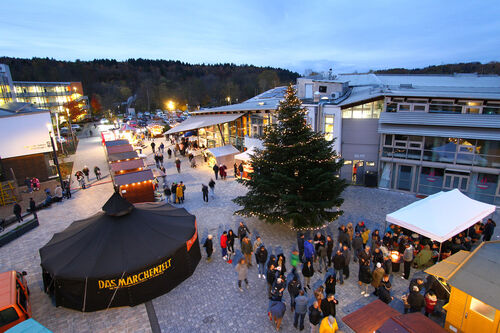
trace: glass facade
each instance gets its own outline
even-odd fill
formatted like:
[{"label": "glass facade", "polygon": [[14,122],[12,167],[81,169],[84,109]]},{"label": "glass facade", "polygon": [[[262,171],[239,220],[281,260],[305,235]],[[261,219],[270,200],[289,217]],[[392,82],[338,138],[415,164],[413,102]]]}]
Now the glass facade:
[{"label": "glass facade", "polygon": [[500,101],[487,101],[461,100],[433,99],[429,101],[428,99],[408,98],[400,98],[394,97],[386,99],[386,112],[423,112],[449,114],[477,114],[500,115]]},{"label": "glass facade", "polygon": [[54,112],[60,112],[64,111],[64,104],[73,100],[77,100],[81,97],[80,93],[72,89],[70,84],[62,83],[42,83],[20,82],[14,82],[14,87],[18,102],[25,102],[33,104],[36,107],[42,109],[48,109]]},{"label": "glass facade", "polygon": [[[475,199],[485,202],[500,205],[500,188],[499,177],[496,173],[500,166],[500,141],[463,138],[451,138],[385,134],[382,138],[382,162],[380,173],[379,187],[388,188],[429,195],[445,190],[457,188]],[[475,166],[491,169],[491,173],[469,171]],[[435,167],[436,163],[443,165],[442,167]],[[464,170],[461,166],[471,166]],[[387,158],[391,159],[390,163]]]},{"label": "glass facade", "polygon": [[325,115],[324,124],[324,129],[325,139],[328,141],[332,141],[334,138],[334,116],[332,115]]},{"label": "glass facade", "polygon": [[221,124],[209,126],[210,127],[200,128],[198,131],[199,144],[208,148],[218,147],[230,144],[234,146],[239,150],[243,150],[244,144],[244,136],[251,136],[252,120],[250,115],[244,115],[234,121]]},{"label": "glass facade", "polygon": [[373,102],[367,103],[348,108],[342,110],[342,118],[354,118],[356,119],[379,118],[381,113],[383,109],[384,104],[382,100]]}]

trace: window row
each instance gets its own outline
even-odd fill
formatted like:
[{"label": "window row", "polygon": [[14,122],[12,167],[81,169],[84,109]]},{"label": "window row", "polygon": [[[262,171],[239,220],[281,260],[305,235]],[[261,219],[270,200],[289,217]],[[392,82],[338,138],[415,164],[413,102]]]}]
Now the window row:
[{"label": "window row", "polygon": [[424,112],[435,113],[458,114],[477,114],[500,115],[500,102],[495,102],[483,104],[480,102],[459,102],[434,100],[429,103],[424,100],[411,100],[409,99],[405,101],[396,99],[393,99],[386,104],[386,112]]},{"label": "window row", "polygon": [[342,118],[354,118],[356,119],[379,118],[380,114],[383,110],[383,101],[374,101],[376,102],[367,103],[342,110]]}]

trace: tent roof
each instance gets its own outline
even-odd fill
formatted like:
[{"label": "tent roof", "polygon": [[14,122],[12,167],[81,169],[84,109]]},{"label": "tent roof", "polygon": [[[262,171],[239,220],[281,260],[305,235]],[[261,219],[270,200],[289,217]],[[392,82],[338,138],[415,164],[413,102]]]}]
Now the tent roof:
[{"label": "tent roof", "polygon": [[60,233],[56,233],[48,243],[40,249],[41,266],[56,278],[76,279],[89,278],[100,278],[120,275],[124,272],[132,272],[137,271],[167,256],[171,256],[196,233],[195,216],[190,214],[183,208],[174,207],[168,204],[156,203],[143,203],[134,205],[134,209],[128,215],[118,216],[110,216],[102,211],[86,219],[74,222]]},{"label": "tent roof", "polygon": [[399,312],[383,302],[379,300],[375,300],[367,305],[343,317],[342,321],[353,330],[358,333],[362,332],[371,333],[383,325],[384,322],[389,319],[400,314]]},{"label": "tent roof", "polygon": [[387,221],[413,231],[430,238],[439,242],[443,242],[469,227],[482,219],[495,212],[496,206],[471,199],[456,189],[446,192],[440,192],[421,200],[417,201],[386,216]]},{"label": "tent roof", "polygon": [[224,145],[226,146],[217,147],[208,149],[209,152],[217,158],[218,157],[220,157],[235,154],[239,153],[239,150],[234,147],[235,146],[229,145]]},{"label": "tent roof", "polygon": [[123,174],[121,174],[115,175],[114,179],[115,185],[120,186],[135,183],[151,180],[155,179],[154,178],[152,170],[148,169],[147,169],[145,170]]},{"label": "tent roof", "polygon": [[460,250],[460,251],[443,260],[428,268],[424,273],[430,274],[443,279],[448,280],[451,275],[454,271],[459,265],[461,263],[470,255],[469,251]]},{"label": "tent roof", "polygon": [[133,209],[133,205],[116,192],[108,199],[108,201],[103,205],[102,209],[107,215],[114,216],[119,216],[127,214]]},{"label": "tent roof", "polygon": [[235,155],[234,158],[239,160],[246,161],[250,161],[251,159],[251,155],[255,154],[255,148],[256,147],[252,146],[242,153]]},{"label": "tent roof", "polygon": [[500,275],[500,241],[482,242],[471,254],[467,259],[449,279],[448,283],[454,287],[491,306],[500,311],[500,284],[497,282]]},{"label": "tent roof", "polygon": [[238,113],[234,114],[222,114],[208,115],[192,116],[176,126],[167,131],[165,134],[170,134],[192,130],[233,121],[244,115],[244,113]]},{"label": "tent roof", "polygon": [[122,131],[134,131],[137,130],[133,127],[127,124],[122,124],[122,125],[119,130]]}]

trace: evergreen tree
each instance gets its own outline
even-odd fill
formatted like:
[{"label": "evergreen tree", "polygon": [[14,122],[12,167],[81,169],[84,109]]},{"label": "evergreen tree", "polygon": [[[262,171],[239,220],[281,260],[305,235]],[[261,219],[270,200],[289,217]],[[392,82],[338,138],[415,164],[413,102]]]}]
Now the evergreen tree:
[{"label": "evergreen tree", "polygon": [[234,202],[243,207],[234,214],[246,216],[255,216],[271,223],[287,223],[294,229],[314,229],[334,220],[343,213],[338,209],[343,202],[341,195],[346,186],[346,182],[336,176],[340,170],[344,160],[337,160],[332,142],[325,140],[324,134],[314,132],[306,121],[307,110],[303,108],[294,88],[290,85],[286,91],[285,100],[280,102],[277,112],[278,122],[267,128],[263,140],[264,149],[256,151],[251,161],[254,172],[249,180],[238,180],[249,189],[246,195],[235,198]]}]

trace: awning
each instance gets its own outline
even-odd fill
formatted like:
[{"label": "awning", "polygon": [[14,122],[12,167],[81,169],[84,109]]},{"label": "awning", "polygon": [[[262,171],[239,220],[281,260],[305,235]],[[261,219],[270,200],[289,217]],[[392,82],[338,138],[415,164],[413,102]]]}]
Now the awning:
[{"label": "awning", "polygon": [[231,145],[227,145],[225,146],[217,147],[208,149],[209,152],[216,158],[224,156],[238,154],[239,152],[240,151],[233,146]]},{"label": "awning", "polygon": [[432,195],[426,198],[415,202],[390,214],[386,215],[386,221],[395,224],[442,243],[486,217],[495,212],[496,207],[470,198],[462,193],[457,189],[446,192],[440,192]]},{"label": "awning", "polygon": [[470,255],[469,251],[460,250],[460,251],[443,260],[428,268],[425,273],[436,276],[436,277],[441,278],[446,281],[450,278],[452,273],[458,266],[460,264]]},{"label": "awning", "polygon": [[242,153],[235,155],[234,158],[246,162],[251,160],[251,155],[254,155],[255,153],[255,147],[251,146],[253,147],[251,147]]},{"label": "awning", "polygon": [[236,120],[237,119],[244,115],[244,113],[237,113],[235,114],[222,114],[210,115],[192,116],[181,123],[167,131],[165,134],[170,134],[189,131],[218,124],[220,124]]}]

